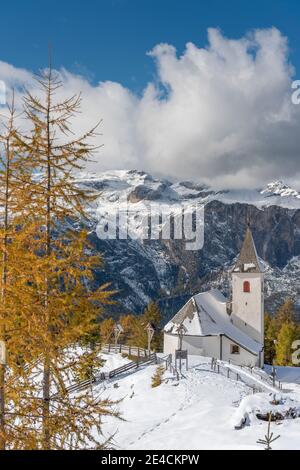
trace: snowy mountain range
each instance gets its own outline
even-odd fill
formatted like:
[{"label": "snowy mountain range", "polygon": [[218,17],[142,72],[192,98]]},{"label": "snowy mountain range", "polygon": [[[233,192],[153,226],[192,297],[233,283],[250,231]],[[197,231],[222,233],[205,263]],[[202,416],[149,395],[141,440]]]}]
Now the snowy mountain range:
[{"label": "snowy mountain range", "polygon": [[[139,313],[150,300],[158,300],[167,319],[182,305],[191,294],[216,286],[228,295],[230,288],[230,280],[227,272],[233,263],[241,246],[247,223],[250,222],[259,257],[266,267],[266,308],[272,313],[286,296],[291,296],[297,301],[300,291],[299,283],[300,273],[300,193],[280,181],[272,182],[257,190],[215,190],[204,185],[188,181],[174,182],[154,177],[144,172],[133,170],[121,170],[98,173],[79,174],[77,181],[80,186],[97,192],[97,199],[87,208],[92,220],[90,224],[90,236],[95,249],[103,255],[105,267],[96,273],[96,283],[107,281],[112,282],[112,286],[119,291],[118,298],[121,302],[113,308],[117,312],[132,312]],[[157,205],[174,214],[184,205],[194,207],[205,208],[205,222],[204,245],[201,250],[187,251],[183,240],[142,240],[140,236],[141,220],[148,217],[147,208],[149,204]],[[121,210],[129,210],[128,217],[131,238],[127,239],[107,240],[99,239],[95,231],[97,224],[109,224],[116,209]]]}]

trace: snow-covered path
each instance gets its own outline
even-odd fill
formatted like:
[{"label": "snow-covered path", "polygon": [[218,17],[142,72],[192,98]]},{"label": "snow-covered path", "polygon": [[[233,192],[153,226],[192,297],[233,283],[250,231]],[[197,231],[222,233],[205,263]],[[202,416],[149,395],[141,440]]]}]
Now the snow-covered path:
[{"label": "snow-covered path", "polygon": [[[167,449],[202,449],[226,447],[235,447],[234,442],[237,433],[230,423],[234,409],[234,404],[239,402],[249,391],[243,384],[228,380],[221,376],[209,371],[205,366],[200,365],[186,374],[186,378],[181,381],[180,386],[184,388],[184,397],[176,412],[173,412],[169,418],[158,421],[157,425],[147,432],[143,433],[142,439],[137,442],[128,444],[127,448],[158,449],[165,449],[167,444]],[[219,442],[222,435],[222,443]],[[223,432],[227,428],[227,432]]]},{"label": "snow-covered path", "polygon": [[[252,415],[251,425],[239,430],[234,428],[244,411],[255,410],[256,405],[268,407],[274,393],[264,393],[253,395],[252,389],[242,382],[237,382],[211,371],[209,359],[193,356],[190,361],[190,368],[188,372],[182,371],[186,377],[177,382],[168,371],[165,375],[165,382],[157,388],[151,388],[151,378],[156,369],[155,365],[142,368],[136,372],[107,383],[104,391],[99,384],[104,396],[118,400],[123,399],[119,406],[125,421],[106,418],[103,429],[106,436],[113,434],[116,449],[261,449],[256,441],[265,435],[267,424],[256,419],[255,411]],[[300,418],[293,420],[286,420],[280,424],[272,424],[273,434],[281,434],[281,438],[273,444],[276,449],[300,449]],[[291,393],[288,394],[292,406],[300,404],[300,385],[290,384]]]}]

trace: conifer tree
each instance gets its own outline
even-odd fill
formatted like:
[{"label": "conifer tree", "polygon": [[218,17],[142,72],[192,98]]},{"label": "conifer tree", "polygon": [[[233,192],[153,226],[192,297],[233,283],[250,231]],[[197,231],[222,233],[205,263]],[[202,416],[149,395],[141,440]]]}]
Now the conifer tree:
[{"label": "conifer tree", "polygon": [[126,333],[127,340],[127,344],[129,344],[143,348],[147,348],[148,344],[148,338],[146,328],[149,322],[155,327],[155,332],[153,338],[151,342],[151,348],[157,351],[161,350],[162,344],[162,333],[160,328],[161,320],[161,313],[156,303],[151,301],[144,311],[143,314],[138,317],[128,316],[126,321],[121,319],[120,321]]},{"label": "conifer tree", "polygon": [[[83,368],[87,359],[85,354],[80,354],[76,344],[94,331],[97,320],[105,304],[111,301],[111,292],[106,291],[107,285],[92,291],[88,286],[94,272],[101,264],[101,258],[92,254],[86,230],[74,230],[74,223],[86,216],[85,207],[95,197],[76,183],[75,173],[89,160],[96,148],[88,141],[95,136],[95,128],[79,137],[73,137],[69,123],[79,110],[81,101],[80,96],[74,96],[58,102],[56,92],[62,85],[58,74],[50,68],[41,72],[37,78],[40,89],[40,96],[34,96],[27,90],[24,102],[24,112],[31,131],[26,134],[16,133],[15,138],[17,150],[28,163],[32,170],[30,185],[30,199],[31,215],[24,236],[20,243],[22,254],[22,276],[16,276],[18,289],[24,294],[20,322],[28,325],[26,332],[30,355],[39,361],[28,368],[26,377],[31,386],[23,401],[23,414],[19,408],[18,419],[27,431],[27,437],[22,447],[46,449],[80,448],[86,445],[99,447],[101,432],[101,415],[110,414],[118,415],[112,409],[109,400],[101,400],[90,391],[79,397],[69,396],[65,388],[73,381],[79,368]],[[22,445],[20,439],[16,445]],[[29,381],[35,375],[35,380]]]},{"label": "conifer tree", "polygon": [[278,335],[276,346],[276,356],[275,360],[277,365],[286,366],[293,366],[292,359],[292,355],[293,351],[292,349],[292,345],[295,340],[299,339],[299,326],[292,322],[286,322],[282,324],[282,325]]},{"label": "conifer tree", "polygon": [[278,334],[283,324],[286,323],[295,322],[296,320],[295,312],[294,307],[294,303],[292,299],[288,297],[285,301],[277,311],[275,317],[275,323],[277,331]]},{"label": "conifer tree", "polygon": [[265,363],[268,364],[273,364],[273,361],[275,357],[276,352],[275,349],[275,344],[277,337],[276,319],[267,313],[265,313],[265,320],[264,324],[265,332],[265,340],[264,355]]},{"label": "conifer tree", "polygon": [[[9,367],[14,367],[16,359],[22,351],[19,340],[20,336],[18,329],[18,313],[12,307],[18,293],[14,288],[12,273],[12,266],[20,261],[13,255],[17,239],[20,235],[17,228],[26,215],[29,200],[28,186],[29,178],[25,163],[18,155],[15,143],[16,121],[16,111],[13,91],[11,104],[7,104],[7,113],[2,122],[2,132],[0,136],[1,151],[0,156],[0,191],[1,219],[0,228],[1,260],[0,267],[1,271],[0,280],[0,339],[5,343]],[[1,364],[0,369],[0,448],[5,450],[6,444],[5,415],[5,403],[11,400],[11,393],[7,390],[5,365]]]},{"label": "conifer tree", "polygon": [[115,322],[112,318],[108,318],[103,320],[102,320],[100,324],[100,334],[101,344],[103,344],[113,342],[113,330],[115,323]]},{"label": "conifer tree", "polygon": [[126,315],[124,315],[119,319],[119,323],[120,323],[123,329],[122,338],[124,344],[131,346],[138,346],[138,344],[136,344],[137,339],[141,332],[141,327],[139,319],[134,315],[130,314]]},{"label": "conifer tree", "polygon": [[144,311],[141,320],[143,330],[146,341],[146,348],[147,346],[147,334],[145,330],[148,323],[152,324],[155,328],[155,332],[151,344],[151,348],[156,351],[159,351],[162,347],[162,335],[161,326],[162,316],[157,303],[152,301],[148,305]]}]

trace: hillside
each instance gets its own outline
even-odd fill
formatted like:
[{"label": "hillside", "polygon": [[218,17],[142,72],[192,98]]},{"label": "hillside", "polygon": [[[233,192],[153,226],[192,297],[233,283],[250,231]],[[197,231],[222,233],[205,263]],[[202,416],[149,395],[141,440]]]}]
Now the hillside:
[{"label": "hillside", "polygon": [[[109,280],[118,292],[119,305],[112,308],[117,312],[131,312],[139,313],[150,300],[158,300],[167,320],[186,300],[190,294],[213,287],[220,288],[225,294],[229,294],[229,279],[227,273],[240,249],[248,219],[250,222],[258,254],[265,265],[266,273],[266,309],[273,313],[285,297],[292,296],[295,300],[299,299],[300,289],[298,281],[300,270],[300,197],[299,192],[279,181],[266,185],[264,189],[239,191],[235,190],[217,191],[202,185],[186,181],[173,183],[169,181],[157,179],[143,172],[122,170],[92,174],[83,174],[78,177],[78,184],[87,190],[97,191],[96,201],[88,207],[91,218],[89,223],[90,237],[96,251],[102,253],[106,263],[104,269],[99,269],[96,278],[96,284]],[[187,251],[183,240],[141,240],[141,219],[148,217],[149,203],[161,205],[166,213],[178,213],[182,206],[193,207],[205,207],[205,229],[203,250]],[[123,210],[128,207],[128,217],[131,239],[107,240],[99,239],[94,231],[99,221],[104,225],[112,221],[112,214],[118,209]]]},{"label": "hillside", "polygon": [[[190,359],[190,368],[188,372],[183,371],[185,377],[178,382],[168,371],[165,375],[165,382],[157,388],[151,388],[151,377],[154,373],[156,365],[142,368],[137,372],[118,377],[106,384],[96,388],[104,396],[122,400],[119,406],[125,420],[121,423],[107,418],[104,423],[104,432],[106,436],[114,434],[114,443],[117,449],[262,449],[255,441],[265,435],[267,423],[256,418],[256,409],[265,412],[272,410],[283,412],[292,407],[297,409],[300,416],[300,387],[294,383],[284,384],[283,391],[275,396],[282,399],[282,404],[274,406],[269,404],[273,397],[272,389],[253,395],[252,389],[243,382],[227,378],[210,370],[210,359],[201,357],[193,356]],[[273,449],[300,449],[299,436],[300,418],[283,420],[280,424],[272,424],[272,430],[275,435],[280,434],[281,438],[273,444]],[[240,430],[234,429],[246,415],[248,424]],[[294,381],[300,378],[300,369],[293,368]],[[291,371],[288,372],[291,380]]]}]

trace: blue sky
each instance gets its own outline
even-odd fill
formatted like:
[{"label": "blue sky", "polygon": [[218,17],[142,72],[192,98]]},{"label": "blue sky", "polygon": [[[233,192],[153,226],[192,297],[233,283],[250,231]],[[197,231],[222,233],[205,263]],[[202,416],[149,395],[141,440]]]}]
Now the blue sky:
[{"label": "blue sky", "polygon": [[152,60],[145,53],[161,42],[166,42],[175,46],[180,54],[184,50],[185,42],[191,41],[202,48],[207,42],[207,27],[219,27],[228,38],[240,38],[250,29],[275,26],[288,38],[291,52],[290,57],[296,68],[300,70],[300,2],[296,0],[227,0],[94,0],[51,0],[50,2],[41,0],[15,0],[1,3],[0,59],[19,67],[33,70],[46,64],[48,43],[53,44],[55,64],[58,68],[62,65],[74,73],[78,72],[87,76],[94,83],[104,80],[111,80],[119,82],[135,91],[141,91],[147,82],[153,79],[154,67]]},{"label": "blue sky", "polygon": [[34,93],[38,93],[37,84],[32,78],[32,72],[48,65],[48,45],[52,44],[55,68],[59,69],[64,86],[61,92],[67,96],[82,92],[82,112],[76,119],[74,132],[79,134],[103,118],[102,131],[96,143],[102,146],[97,160],[87,168],[97,171],[116,169],[137,169],[176,179],[194,179],[222,188],[264,187],[267,182],[280,179],[299,188],[300,174],[299,156],[300,148],[300,107],[291,102],[292,81],[300,78],[300,0],[202,0],[14,0],[1,4],[0,53],[0,78],[5,84],[7,90],[17,89],[17,101],[21,107],[24,85]]}]

